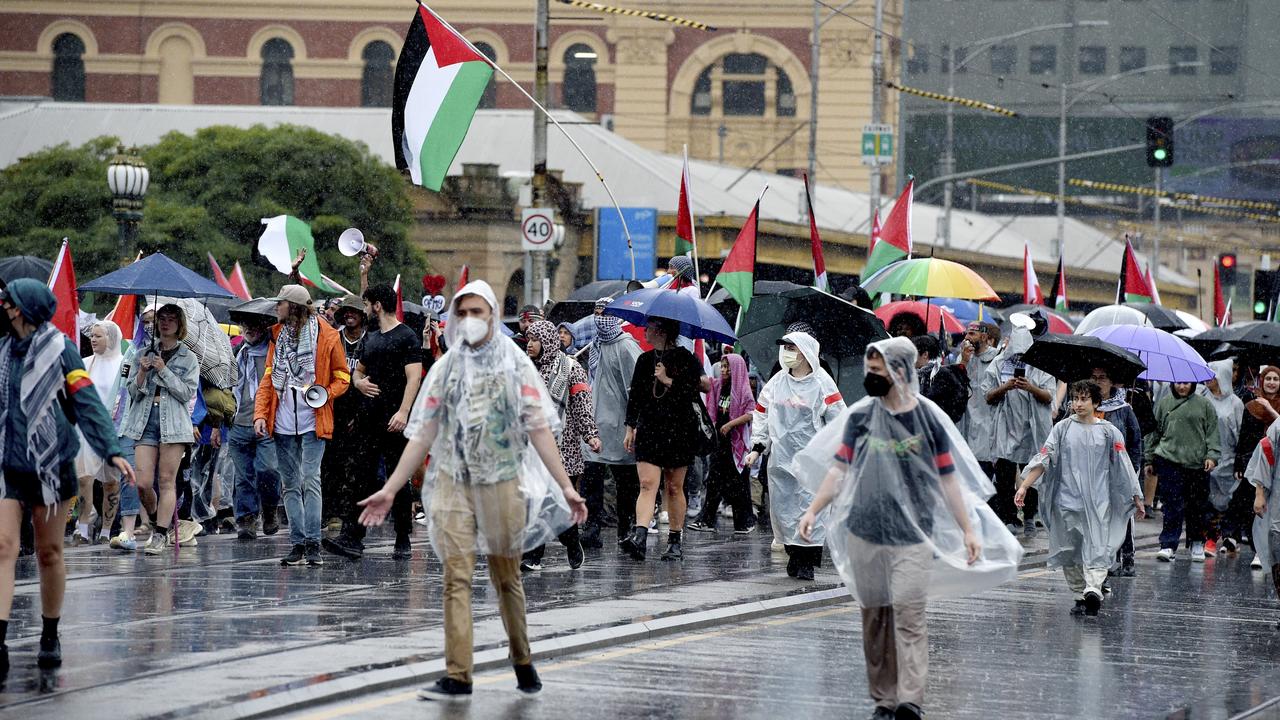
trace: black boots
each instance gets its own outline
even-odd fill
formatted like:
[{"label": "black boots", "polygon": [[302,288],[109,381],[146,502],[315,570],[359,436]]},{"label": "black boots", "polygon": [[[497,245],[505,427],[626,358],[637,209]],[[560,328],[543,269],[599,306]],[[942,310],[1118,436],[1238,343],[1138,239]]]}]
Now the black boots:
[{"label": "black boots", "polygon": [[262,505],[262,533],[269,536],[276,534],[280,527],[278,515],[277,506],[267,505]]},{"label": "black boots", "polygon": [[619,546],[621,550],[629,555],[633,559],[639,561],[644,561],[646,557],[648,528],[641,526],[635,526],[628,535],[619,542]]}]

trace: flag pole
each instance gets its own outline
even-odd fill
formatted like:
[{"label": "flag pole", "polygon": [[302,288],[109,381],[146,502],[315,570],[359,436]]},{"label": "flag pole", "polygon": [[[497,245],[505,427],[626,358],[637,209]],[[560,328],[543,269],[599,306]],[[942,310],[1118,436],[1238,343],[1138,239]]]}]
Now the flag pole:
[{"label": "flag pole", "polygon": [[683,158],[684,162],[682,170],[683,175],[682,179],[686,187],[686,200],[689,206],[690,222],[690,229],[692,245],[693,262],[695,271],[695,284],[701,294],[701,279],[699,264],[699,256],[696,235],[696,224],[693,220],[691,183],[688,177],[688,163],[687,144],[683,144]]},{"label": "flag pole", "polygon": [[459,38],[463,40],[472,51],[482,58],[518,90],[561,131],[564,136],[588,164],[604,188],[617,213],[625,235],[630,256],[632,280],[636,280],[635,254],[629,229],[618,202],[602,173],[581,147],[572,137],[567,130],[551,113],[494,61],[488,59],[486,55],[478,50],[475,45],[441,16],[430,9],[422,0],[418,0],[419,4]]}]

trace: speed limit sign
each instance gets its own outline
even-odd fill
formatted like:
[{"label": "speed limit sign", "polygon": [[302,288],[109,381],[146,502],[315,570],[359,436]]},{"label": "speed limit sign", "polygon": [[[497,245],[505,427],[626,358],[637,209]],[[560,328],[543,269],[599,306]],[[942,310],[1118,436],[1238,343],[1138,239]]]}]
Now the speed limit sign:
[{"label": "speed limit sign", "polygon": [[555,226],[553,208],[525,208],[522,213],[521,235],[522,239],[522,249],[528,251],[552,251],[554,247]]}]

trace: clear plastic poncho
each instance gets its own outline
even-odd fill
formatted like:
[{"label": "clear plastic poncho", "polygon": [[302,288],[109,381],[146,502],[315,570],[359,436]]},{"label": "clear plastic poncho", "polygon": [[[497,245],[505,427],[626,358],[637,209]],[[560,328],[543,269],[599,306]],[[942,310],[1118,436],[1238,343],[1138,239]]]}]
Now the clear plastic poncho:
[{"label": "clear plastic poncho", "polygon": [[1109,567],[1126,534],[1130,519],[1136,512],[1135,497],[1143,493],[1126,449],[1122,432],[1109,422],[1100,419],[1091,424],[1082,422],[1073,415],[1056,424],[1039,452],[1026,467],[1024,473],[1035,467],[1045,468],[1037,482],[1040,514],[1048,528],[1049,553],[1048,562],[1049,567],[1080,566],[1092,568]]},{"label": "clear plastic poncho", "polygon": [[1268,571],[1280,561],[1280,499],[1275,496],[1278,482],[1277,473],[1280,466],[1277,462],[1277,450],[1280,446],[1280,420],[1271,424],[1252,455],[1245,472],[1245,479],[1254,486],[1263,488],[1267,501],[1267,512],[1262,516],[1254,516],[1252,540],[1258,557]]},{"label": "clear plastic poncho", "polygon": [[[1029,391],[1013,390],[1006,393],[998,404],[993,407],[993,457],[1025,465],[1038,451],[1042,440],[1048,435],[1052,425],[1052,411],[1049,403],[1040,403]],[[986,369],[982,390],[983,398],[992,390],[1012,378],[1016,370],[1024,370],[1027,382],[1052,393],[1056,389],[1058,380],[1048,373],[1023,363],[1020,358],[1032,345],[1033,339],[1028,329],[1015,327],[1003,349]]]},{"label": "clear plastic poncho", "polygon": [[785,367],[772,377],[761,391],[753,414],[751,446],[763,445],[768,452],[769,509],[774,538],[785,545],[800,546],[822,546],[826,531],[820,522],[814,526],[810,542],[801,538],[798,531],[799,521],[813,500],[813,490],[800,482],[794,470],[794,459],[820,429],[832,422],[846,407],[835,381],[819,365],[820,346],[817,340],[802,331],[786,334],[783,339],[796,345],[813,372],[802,378],[795,378]]},{"label": "clear plastic poncho", "polygon": [[[866,356],[882,355],[894,381],[895,401],[910,406],[896,414],[890,411],[882,398],[867,397],[847,409],[832,423],[819,432],[797,458],[797,469],[804,482],[815,491],[832,467],[841,468],[834,501],[826,508],[827,544],[834,563],[851,594],[864,608],[920,603],[928,599],[979,593],[1014,578],[1024,549],[985,503],[995,490],[951,420],[934,403],[919,395],[914,345],[903,337],[869,344]],[[980,558],[970,566],[957,513],[963,513],[982,548]]]},{"label": "clear plastic poncho", "polygon": [[1209,494],[1210,500],[1218,512],[1226,512],[1230,502],[1240,483],[1235,473],[1234,461],[1244,410],[1244,403],[1232,390],[1233,361],[1229,359],[1208,363],[1215,373],[1222,396],[1215,395],[1206,385],[1200,385],[1196,390],[1205,396],[1213,406],[1218,420],[1219,436],[1222,459],[1209,474]]},{"label": "clear plastic poncho", "polygon": [[530,442],[529,433],[542,429],[559,430],[560,417],[541,377],[527,354],[498,330],[498,303],[488,283],[476,280],[458,291],[450,307],[451,312],[465,295],[481,296],[492,309],[489,340],[475,349],[463,341],[458,321],[448,323],[445,334],[448,350],[432,367],[420,391],[404,433],[409,439],[423,439],[433,422],[436,427],[422,493],[431,544],[442,561],[461,553],[516,557],[555,538],[572,524],[570,510],[562,492]]}]

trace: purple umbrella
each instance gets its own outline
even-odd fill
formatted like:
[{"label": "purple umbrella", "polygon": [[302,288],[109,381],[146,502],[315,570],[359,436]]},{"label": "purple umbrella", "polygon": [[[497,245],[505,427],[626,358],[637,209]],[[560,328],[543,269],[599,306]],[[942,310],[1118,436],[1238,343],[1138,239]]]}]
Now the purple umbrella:
[{"label": "purple umbrella", "polygon": [[1204,382],[1216,376],[1196,351],[1182,339],[1162,330],[1152,327],[1129,325],[1109,325],[1090,330],[1087,334],[1101,339],[1137,354],[1147,366],[1147,370],[1139,375],[1139,379],[1170,382]]}]

